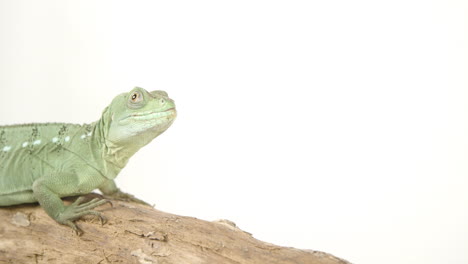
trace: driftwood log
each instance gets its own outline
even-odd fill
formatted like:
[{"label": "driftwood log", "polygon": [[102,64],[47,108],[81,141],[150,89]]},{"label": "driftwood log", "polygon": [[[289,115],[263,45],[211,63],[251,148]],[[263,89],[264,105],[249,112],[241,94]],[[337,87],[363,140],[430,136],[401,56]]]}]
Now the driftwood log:
[{"label": "driftwood log", "polygon": [[95,264],[118,263],[153,264],[193,264],[204,263],[225,264],[237,263],[255,264],[259,263],[272,264],[276,263],[287,264],[345,264],[349,262],[322,252],[281,247],[257,240],[252,235],[237,228],[235,224],[227,220],[209,222],[190,217],[174,215],[156,210],[151,207],[134,203],[112,200],[113,207],[107,204],[97,208],[109,219],[102,227],[99,219],[91,217],[76,222],[84,231],[83,236],[78,236],[68,227],[57,224],[36,204],[23,205],[0,208],[0,263],[90,263]]}]

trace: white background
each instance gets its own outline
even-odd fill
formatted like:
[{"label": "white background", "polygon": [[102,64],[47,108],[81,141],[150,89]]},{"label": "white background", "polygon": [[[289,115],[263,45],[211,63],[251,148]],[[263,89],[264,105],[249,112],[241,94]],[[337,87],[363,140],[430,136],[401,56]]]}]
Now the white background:
[{"label": "white background", "polygon": [[326,251],[357,264],[468,263],[468,15],[465,1],[446,0],[342,1],[66,1],[0,1],[0,124],[55,121],[81,123],[97,121],[102,110],[117,94],[131,90],[135,86],[166,90],[177,103],[179,115],[173,127],[135,155],[116,181],[122,189],[155,204],[158,209],[208,220],[228,218],[260,239],[280,245]]}]

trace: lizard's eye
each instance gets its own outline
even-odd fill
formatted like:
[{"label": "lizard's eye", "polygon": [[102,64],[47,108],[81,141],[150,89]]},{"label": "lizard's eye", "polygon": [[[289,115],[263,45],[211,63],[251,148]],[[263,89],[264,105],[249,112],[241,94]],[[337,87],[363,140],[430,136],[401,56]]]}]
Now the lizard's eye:
[{"label": "lizard's eye", "polygon": [[142,101],[143,97],[142,96],[139,92],[135,92],[131,95],[130,99],[133,103],[137,103],[141,101]]}]

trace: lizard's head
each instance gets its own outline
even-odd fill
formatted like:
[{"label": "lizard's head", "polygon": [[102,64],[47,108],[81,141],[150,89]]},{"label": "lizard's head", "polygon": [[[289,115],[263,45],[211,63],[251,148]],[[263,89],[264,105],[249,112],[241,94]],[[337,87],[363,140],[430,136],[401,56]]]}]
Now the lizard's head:
[{"label": "lizard's head", "polygon": [[176,111],[174,101],[168,97],[167,93],[163,91],[155,91],[149,92],[142,88],[136,87],[129,92],[121,94],[114,98],[110,106],[104,112],[103,117],[106,121],[108,129],[106,139],[116,144],[127,143],[141,146],[148,143],[153,139],[165,131],[173,122],[176,116]]}]

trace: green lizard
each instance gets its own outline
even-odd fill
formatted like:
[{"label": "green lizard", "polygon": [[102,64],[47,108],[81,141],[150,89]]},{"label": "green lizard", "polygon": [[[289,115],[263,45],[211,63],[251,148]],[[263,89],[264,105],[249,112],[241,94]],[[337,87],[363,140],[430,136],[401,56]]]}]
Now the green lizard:
[{"label": "green lizard", "polygon": [[104,222],[104,217],[93,208],[103,204],[108,200],[98,198],[83,203],[83,197],[79,197],[76,201],[69,205],[64,205],[61,197],[81,195],[89,193],[97,188],[106,196],[132,199],[132,196],[122,192],[116,187],[114,179],[126,164],[132,155],[167,129],[173,122],[176,116],[175,104],[164,91],[155,91],[149,92],[136,86],[132,91],[118,95],[103,112],[101,118],[94,123],[81,125],[61,123],[53,123],[0,126],[0,206],[37,202],[43,207],[47,214],[61,224],[70,226],[76,233],[81,234],[81,229],[73,222],[85,215],[96,215]]}]

